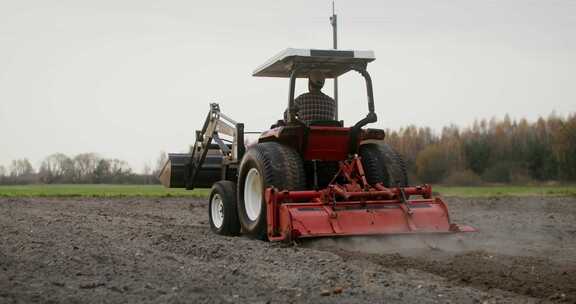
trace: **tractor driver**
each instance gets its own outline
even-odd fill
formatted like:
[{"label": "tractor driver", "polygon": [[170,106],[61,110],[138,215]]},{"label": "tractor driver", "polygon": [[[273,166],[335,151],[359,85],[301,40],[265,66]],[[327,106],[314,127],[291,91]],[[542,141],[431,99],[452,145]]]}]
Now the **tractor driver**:
[{"label": "tractor driver", "polygon": [[[320,91],[324,87],[325,77],[321,71],[317,70],[312,70],[309,74],[309,79],[308,84],[309,92],[299,95],[294,101],[294,110],[300,121],[307,123],[317,120],[336,120],[336,103],[332,98]],[[287,121],[287,110],[284,115],[285,121]]]}]

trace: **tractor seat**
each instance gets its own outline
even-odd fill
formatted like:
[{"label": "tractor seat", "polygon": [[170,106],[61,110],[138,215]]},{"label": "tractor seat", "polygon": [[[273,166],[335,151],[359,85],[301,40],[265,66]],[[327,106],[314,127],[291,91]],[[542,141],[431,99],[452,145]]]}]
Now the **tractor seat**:
[{"label": "tractor seat", "polygon": [[313,120],[305,123],[307,127],[312,126],[320,126],[339,127],[343,127],[344,123],[341,119],[340,121],[334,120]]}]

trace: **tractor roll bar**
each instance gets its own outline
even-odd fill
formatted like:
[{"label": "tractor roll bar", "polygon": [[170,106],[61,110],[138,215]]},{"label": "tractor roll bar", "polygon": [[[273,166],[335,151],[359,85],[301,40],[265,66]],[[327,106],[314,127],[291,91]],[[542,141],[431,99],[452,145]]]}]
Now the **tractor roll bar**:
[{"label": "tractor roll bar", "polygon": [[373,90],[372,82],[370,74],[366,71],[366,66],[363,66],[359,67],[354,67],[353,70],[359,73],[364,77],[366,84],[368,101],[369,113],[374,113],[375,109],[374,103]]},{"label": "tractor roll bar", "polygon": [[297,67],[295,67],[291,72],[290,77],[289,90],[288,111],[287,116],[288,122],[290,122],[294,121],[295,115],[294,111],[293,113],[294,107],[295,83],[297,77],[297,73],[300,72],[301,68]]},{"label": "tractor roll bar", "polygon": [[366,85],[368,97],[368,104],[369,112],[366,117],[357,122],[351,129],[350,134],[351,138],[350,139],[349,153],[353,154],[357,153],[358,146],[359,140],[358,140],[361,128],[369,123],[373,123],[377,121],[377,116],[375,112],[374,100],[373,93],[372,81],[370,76],[366,69],[366,64],[362,65],[353,67],[353,71],[354,70],[362,75],[366,81]]}]

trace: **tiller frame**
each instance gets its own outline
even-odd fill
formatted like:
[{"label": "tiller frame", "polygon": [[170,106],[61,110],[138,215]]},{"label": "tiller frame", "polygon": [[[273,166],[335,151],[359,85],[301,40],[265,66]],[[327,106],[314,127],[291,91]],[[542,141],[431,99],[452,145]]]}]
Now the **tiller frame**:
[{"label": "tiller frame", "polygon": [[[288,242],[301,238],[336,236],[402,234],[473,232],[477,230],[467,225],[458,225],[450,222],[447,206],[440,197],[432,197],[432,188],[428,184],[412,187],[385,187],[381,182],[371,186],[367,181],[360,156],[354,155],[351,159],[339,162],[339,170],[327,187],[321,190],[294,191],[280,190],[270,186],[265,192],[268,240],[273,241],[283,241]],[[340,184],[336,182],[339,178],[346,181]],[[411,196],[421,196],[416,199],[410,199]]]}]

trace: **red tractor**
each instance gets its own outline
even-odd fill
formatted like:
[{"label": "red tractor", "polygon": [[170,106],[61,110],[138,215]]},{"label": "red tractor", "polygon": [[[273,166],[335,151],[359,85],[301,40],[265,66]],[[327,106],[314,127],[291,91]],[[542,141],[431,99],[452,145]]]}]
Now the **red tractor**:
[{"label": "red tractor", "polygon": [[[212,186],[209,203],[209,220],[212,231],[224,235],[237,235],[243,233],[259,239],[274,241],[290,241],[300,238],[336,236],[421,233],[447,233],[475,231],[470,227],[450,223],[447,207],[440,197],[433,197],[430,185],[409,186],[404,162],[399,154],[384,142],[384,130],[364,128],[367,124],[376,122],[372,82],[366,65],[375,59],[372,51],[361,51],[287,49],[274,57],[255,71],[253,76],[270,77],[285,77],[290,79],[287,118],[261,133],[256,144],[246,148],[244,144],[244,126],[221,113],[218,104],[213,104],[201,131],[197,131],[197,140],[190,154],[171,154],[159,177],[165,186],[192,188]],[[328,78],[338,77],[350,71],[357,71],[365,79],[368,102],[368,115],[352,126],[345,127],[343,121],[329,120],[302,122],[294,112],[294,95],[296,78],[306,78],[311,70],[319,70]]]}]

